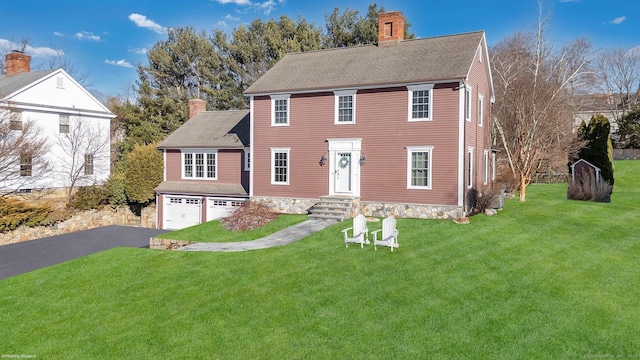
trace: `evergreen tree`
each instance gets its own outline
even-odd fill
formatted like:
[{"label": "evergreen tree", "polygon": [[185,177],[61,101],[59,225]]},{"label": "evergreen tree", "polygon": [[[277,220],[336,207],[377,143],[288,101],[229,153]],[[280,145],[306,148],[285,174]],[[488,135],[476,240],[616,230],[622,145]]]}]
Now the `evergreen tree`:
[{"label": "evergreen tree", "polygon": [[584,140],[585,144],[583,148],[579,151],[578,157],[600,168],[600,173],[603,179],[612,185],[614,184],[613,153],[613,149],[610,137],[610,127],[609,120],[603,115],[599,114],[593,116],[588,124],[582,124],[578,130],[579,136]]}]

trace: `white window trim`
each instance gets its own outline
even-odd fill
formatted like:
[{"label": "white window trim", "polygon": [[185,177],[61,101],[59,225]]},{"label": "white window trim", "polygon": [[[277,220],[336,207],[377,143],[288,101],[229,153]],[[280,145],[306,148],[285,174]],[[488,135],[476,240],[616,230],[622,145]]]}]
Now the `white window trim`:
[{"label": "white window trim", "polygon": [[468,147],[467,154],[468,159],[467,166],[467,177],[466,181],[467,185],[467,189],[469,189],[473,188],[473,175],[474,163],[473,159],[474,155],[474,148],[472,147]]},{"label": "white window trim", "polygon": [[[432,190],[432,182],[433,160],[433,150],[434,146],[406,146],[407,154],[407,189],[411,189]],[[427,152],[429,155],[428,171],[427,176],[428,186],[416,186],[412,185],[412,165],[411,156],[413,152]]]},{"label": "white window trim", "polygon": [[[334,91],[334,124],[356,124],[356,96],[357,90],[344,90],[342,91]],[[339,98],[342,96],[352,96],[352,121],[348,122],[339,122]]]},{"label": "white window trim", "polygon": [[250,153],[251,155],[250,148],[248,147],[244,149],[244,171],[250,171]]},{"label": "white window trim", "polygon": [[[420,85],[411,85],[407,86],[408,92],[408,118],[407,116],[409,122],[432,121],[433,119],[433,89],[435,84],[422,84]],[[429,110],[429,116],[426,118],[413,118],[413,91],[422,91],[427,89],[429,92],[429,102],[428,106]]]},{"label": "white window trim", "polygon": [[[280,95],[270,95],[271,99],[271,125],[274,126],[289,126],[290,124],[290,94],[284,94]],[[285,123],[275,123],[275,101],[278,100],[286,100],[287,108],[287,122]]]},{"label": "white window trim", "polygon": [[489,150],[485,149],[483,153],[483,185],[487,185],[488,184],[489,172],[489,154],[488,156]]},{"label": "white window trim", "polygon": [[[181,149],[181,178],[185,180],[218,180],[218,171],[219,159],[217,155],[219,151],[216,149]],[[205,154],[204,165],[204,177],[196,177],[195,174],[196,172],[195,167],[195,154]],[[207,171],[206,154],[215,154],[215,165],[214,167],[215,177],[208,177]],[[193,176],[189,177],[185,176],[185,154],[190,154],[194,155],[193,160],[194,160],[194,164],[192,164],[193,169],[192,170]]]},{"label": "white window trim", "polygon": [[481,94],[479,94],[478,97],[478,126],[481,127],[483,126],[483,122],[484,110],[483,112],[484,96]]},{"label": "white window trim", "polygon": [[[291,163],[290,148],[285,148],[273,147],[275,148],[270,148],[271,152],[271,165],[270,169],[271,177],[271,185],[289,185],[291,176],[291,172],[290,171],[291,167]],[[286,163],[287,178],[286,182],[275,182],[275,153],[286,153],[287,155],[287,165]]]},{"label": "white window trim", "polygon": [[[473,87],[470,85],[466,84],[465,87],[464,107],[464,115],[465,119],[467,122],[471,122],[472,116],[472,98],[473,90],[472,92]],[[468,109],[467,106],[467,100],[468,102]]]}]

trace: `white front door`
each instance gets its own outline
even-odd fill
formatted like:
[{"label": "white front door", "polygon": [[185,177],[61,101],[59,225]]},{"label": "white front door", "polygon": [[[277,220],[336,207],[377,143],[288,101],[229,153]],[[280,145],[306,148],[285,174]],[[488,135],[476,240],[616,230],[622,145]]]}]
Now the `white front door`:
[{"label": "white front door", "polygon": [[327,138],[329,155],[329,195],[339,195],[356,197],[360,196],[360,173],[361,167],[359,161],[361,154],[361,145],[362,139],[358,138]]},{"label": "white front door", "polygon": [[334,182],[335,186],[335,193],[351,193],[352,160],[352,152],[336,152],[335,162],[336,166],[335,172],[334,174],[335,178]]}]

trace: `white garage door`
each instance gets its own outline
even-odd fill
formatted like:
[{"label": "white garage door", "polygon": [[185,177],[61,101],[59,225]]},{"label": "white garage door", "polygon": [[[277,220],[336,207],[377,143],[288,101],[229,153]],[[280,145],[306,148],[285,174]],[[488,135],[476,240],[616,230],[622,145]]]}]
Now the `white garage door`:
[{"label": "white garage door", "polygon": [[180,229],[199,224],[201,221],[201,198],[176,197],[166,196],[164,197],[163,216],[163,229]]},{"label": "white garage door", "polygon": [[228,215],[236,208],[243,205],[246,200],[238,198],[237,199],[223,198],[207,198],[206,221],[215,220],[224,217]]}]

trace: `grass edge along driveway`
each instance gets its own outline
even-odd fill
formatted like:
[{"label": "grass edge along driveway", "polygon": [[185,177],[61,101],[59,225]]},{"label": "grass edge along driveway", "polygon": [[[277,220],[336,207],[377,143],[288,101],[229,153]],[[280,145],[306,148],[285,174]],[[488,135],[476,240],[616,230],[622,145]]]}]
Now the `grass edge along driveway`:
[{"label": "grass edge along driveway", "polygon": [[640,355],[640,261],[639,186],[640,161],[616,161],[616,184],[610,205],[565,200],[566,185],[532,185],[525,204],[510,199],[496,217],[474,216],[468,226],[446,221],[399,219],[400,248],[392,253],[385,249],[344,247],[340,232],[348,223],[338,224],[285,247],[236,253],[179,252],[118,248],[0,281],[0,354],[22,354],[45,358],[258,358],[267,359],[300,358],[410,359],[423,358],[507,359],[528,358],[631,358]]}]

